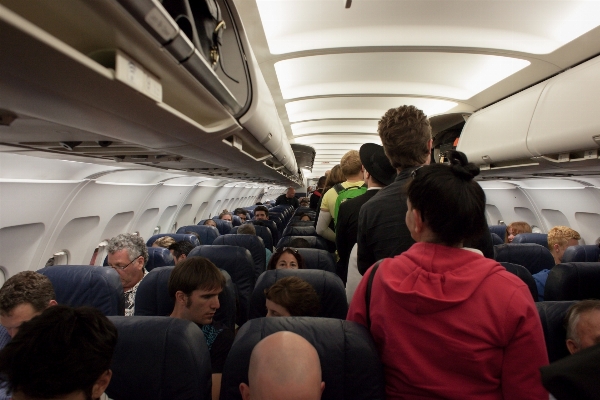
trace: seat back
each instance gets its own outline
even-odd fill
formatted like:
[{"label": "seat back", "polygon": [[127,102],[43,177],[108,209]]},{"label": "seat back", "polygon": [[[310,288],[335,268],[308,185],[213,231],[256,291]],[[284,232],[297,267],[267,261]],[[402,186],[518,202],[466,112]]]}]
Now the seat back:
[{"label": "seat back", "polygon": [[189,231],[197,233],[199,237],[200,244],[207,245],[211,245],[215,239],[219,236],[219,231],[213,227],[209,226],[201,225],[187,225],[189,226],[184,226],[178,229],[177,232],[183,234]]},{"label": "seat back", "polygon": [[155,269],[153,268],[176,265],[170,251],[167,249],[160,247],[147,247],[149,256],[145,268],[149,271]]},{"label": "seat back", "polygon": [[538,244],[548,249],[548,243],[547,239],[548,235],[543,233],[520,233],[515,236],[512,242],[513,244],[532,243]]},{"label": "seat back", "polygon": [[[268,250],[273,251],[273,241],[270,229],[264,226],[256,225],[254,225],[255,230],[256,232],[256,236],[260,237],[263,241],[265,248],[270,249]],[[231,234],[238,234],[238,227],[234,227],[231,232]]]},{"label": "seat back", "polygon": [[281,331],[291,331],[303,337],[314,346],[319,356],[325,388],[321,400],[374,399],[385,399],[385,384],[382,366],[375,346],[367,329],[355,322],[336,319],[301,317],[255,318],[240,328],[224,367],[220,398],[228,400],[241,400],[239,386],[242,381],[248,384],[248,371],[251,353],[255,345],[266,336]]},{"label": "seat back", "polygon": [[293,216],[294,215],[303,214],[312,214],[313,218],[315,214],[315,211],[309,207],[298,207],[294,212]]},{"label": "seat back", "polygon": [[571,246],[566,249],[562,258],[562,263],[579,262],[596,262],[600,261],[600,247],[597,245],[579,245],[575,246]]},{"label": "seat back", "polygon": [[536,303],[542,326],[550,363],[569,355],[569,352],[566,346],[566,330],[564,326],[564,319],[567,311],[570,306],[576,303],[575,301],[546,301]]},{"label": "seat back", "polygon": [[544,293],[545,300],[552,301],[582,300],[595,298],[600,299],[600,262],[594,263],[562,263],[554,266],[549,273],[546,283]]},{"label": "seat back", "polygon": [[321,307],[318,316],[320,317],[346,319],[348,308],[344,285],[340,278],[333,273],[319,270],[303,270],[281,269],[279,270],[269,270],[262,274],[256,284],[250,302],[250,310],[249,319],[265,317],[267,312],[265,302],[266,300],[264,291],[269,288],[278,280],[285,277],[296,276],[306,281],[313,286],[321,301]]},{"label": "seat back", "polygon": [[334,258],[332,254],[325,250],[309,248],[298,248],[296,249],[303,258],[306,269],[315,269],[322,270],[334,273],[336,272],[336,264]]},{"label": "seat back", "polygon": [[160,237],[169,236],[173,238],[176,242],[183,241],[187,241],[191,243],[196,246],[200,245],[198,238],[194,235],[189,234],[169,233],[165,233],[163,234],[159,234],[151,236],[146,243],[146,247],[151,247],[154,242]]},{"label": "seat back", "polygon": [[324,250],[328,250],[328,246],[326,242],[323,238],[315,236],[283,236],[279,241],[276,247],[278,248],[289,247],[289,243],[296,238],[302,238],[308,241],[311,249],[312,248]]},{"label": "seat back", "polygon": [[211,365],[209,351],[202,331],[195,323],[186,320],[167,317],[154,317],[132,316],[130,317],[109,317],[118,330],[118,340],[111,366],[112,378],[106,392],[107,396],[113,399],[144,400],[150,399],[161,400],[211,400]]},{"label": "seat back", "polygon": [[250,252],[246,249],[238,246],[216,245],[206,245],[202,246],[198,246],[189,253],[188,257],[199,256],[207,258],[219,268],[229,273],[233,282],[236,286],[239,301],[238,308],[238,312],[236,316],[236,324],[240,326],[248,319],[249,302],[255,283],[254,263]]},{"label": "seat back", "polygon": [[[259,221],[257,221],[253,220],[249,222],[253,223],[256,226],[262,226],[267,227],[270,231],[272,237],[272,241],[274,244],[278,242],[280,237],[277,225],[274,221],[269,220]],[[258,230],[257,233],[258,235]]]},{"label": "seat back", "polygon": [[236,215],[232,215],[232,227],[240,226],[242,223],[242,221],[240,217]]},{"label": "seat back", "polygon": [[506,230],[507,226],[505,225],[489,225],[489,229],[491,233],[494,233],[499,236],[502,239],[503,243],[506,235]]},{"label": "seat back", "polygon": [[254,264],[255,280],[266,270],[266,256],[265,247],[260,237],[252,235],[246,235],[228,234],[219,236],[213,243],[215,245],[225,245],[242,247],[250,251]]},{"label": "seat back", "polygon": [[[135,311],[135,316],[166,316],[170,315],[174,307],[174,300],[169,296],[168,289],[168,282],[174,266],[167,266],[165,267],[157,268],[148,274],[141,282],[136,292]],[[220,270],[224,276],[226,281],[225,287],[219,295],[220,308],[215,312],[214,321],[220,322],[231,329],[235,329],[236,308],[237,296],[235,286],[231,279],[230,275],[224,270]]]},{"label": "seat back", "polygon": [[492,240],[492,244],[495,245],[500,245],[504,243],[504,240],[496,234],[492,232],[491,234]]},{"label": "seat back", "polygon": [[501,262],[500,264],[505,267],[507,271],[519,277],[528,287],[532,295],[534,301],[537,302],[538,300],[538,293],[536,284],[534,279],[531,273],[524,267],[520,265],[506,262]]},{"label": "seat back", "polygon": [[553,256],[548,249],[538,244],[528,243],[523,244],[505,244],[494,246],[494,259],[499,262],[507,262],[524,266],[532,275],[539,272],[544,269],[550,269],[555,265]]},{"label": "seat back", "polygon": [[300,221],[299,219],[295,219],[295,217],[291,219],[287,226],[288,227],[292,226],[297,227],[301,227],[310,226],[314,227],[315,225],[315,221]]},{"label": "seat back", "polygon": [[119,275],[114,269],[100,266],[80,265],[57,265],[42,268],[36,272],[49,277],[55,292],[56,300],[59,304],[75,307],[82,306],[90,306],[98,309],[106,316],[125,315],[125,304],[123,290]]},{"label": "seat back", "polygon": [[[211,218],[215,222],[217,226],[217,230],[219,231],[220,235],[229,234],[231,230],[233,227],[231,222],[225,220],[219,219],[217,215],[216,217]],[[203,225],[206,220],[202,220],[197,224],[199,225]]]},{"label": "seat back", "polygon": [[316,230],[314,226],[292,226],[288,225],[283,232],[282,237],[288,236],[317,236]]}]

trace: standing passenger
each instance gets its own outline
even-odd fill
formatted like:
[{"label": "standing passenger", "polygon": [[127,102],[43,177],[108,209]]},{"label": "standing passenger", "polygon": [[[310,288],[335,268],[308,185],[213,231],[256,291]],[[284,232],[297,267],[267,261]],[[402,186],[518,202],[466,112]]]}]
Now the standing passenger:
[{"label": "standing passenger", "polygon": [[276,200],[276,205],[290,205],[294,207],[294,208],[298,208],[299,206],[299,202],[297,198],[295,196],[295,190],[293,187],[289,187],[287,190],[286,194],[283,194],[279,196]]},{"label": "standing passenger", "polygon": [[317,187],[310,196],[309,205],[311,209],[316,210],[319,199],[322,197],[325,184],[326,178],[325,176],[321,176],[318,181],[317,183]]}]

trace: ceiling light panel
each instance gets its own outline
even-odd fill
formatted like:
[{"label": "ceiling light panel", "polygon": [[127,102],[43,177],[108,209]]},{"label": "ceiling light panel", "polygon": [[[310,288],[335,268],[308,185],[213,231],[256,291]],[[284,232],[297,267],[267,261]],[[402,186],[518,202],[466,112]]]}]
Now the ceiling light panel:
[{"label": "ceiling light panel", "polygon": [[[493,55],[457,53],[407,52],[401,53],[383,52],[373,53],[352,53],[311,56],[284,60],[276,63],[275,67],[283,98],[290,99],[318,96],[350,95],[354,94],[431,96],[463,100],[468,99],[487,88],[524,68],[531,63],[527,60]],[[340,68],[340,66],[351,66],[351,68]]]},{"label": "ceiling light panel", "polygon": [[294,139],[294,143],[308,145],[312,147],[318,146],[319,144],[338,143],[354,144],[373,143],[382,144],[379,135],[352,135],[324,134],[322,135],[314,135],[295,137]]},{"label": "ceiling light panel", "polygon": [[[404,105],[413,105],[422,110],[428,115],[434,115],[446,112],[457,106],[456,102],[438,99],[401,97],[331,97],[329,98],[322,98],[308,99],[289,102],[285,105],[290,122],[327,119],[347,119],[357,118],[380,119],[387,110]],[[460,110],[463,111],[473,111],[472,109],[468,110]]]},{"label": "ceiling light panel", "polygon": [[312,121],[295,123],[291,124],[292,133],[295,136],[311,134],[328,133],[356,133],[377,134],[377,128],[378,120],[372,119],[374,120],[332,120]]},{"label": "ceiling light panel", "polygon": [[395,1],[385,0],[355,1],[350,9],[344,9],[343,1],[337,0],[308,1],[304,0],[256,0],[270,51],[275,55],[308,50],[373,46],[438,46],[500,49],[537,54],[547,54],[600,25],[600,2],[580,0],[526,0],[517,2],[490,0],[468,1],[461,0]]}]

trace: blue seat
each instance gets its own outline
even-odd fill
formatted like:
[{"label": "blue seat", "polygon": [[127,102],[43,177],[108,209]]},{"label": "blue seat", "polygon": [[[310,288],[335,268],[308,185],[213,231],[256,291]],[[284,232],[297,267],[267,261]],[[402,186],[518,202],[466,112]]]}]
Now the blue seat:
[{"label": "blue seat", "polygon": [[491,233],[492,240],[492,244],[495,245],[500,245],[504,243],[504,240],[496,234],[495,233]]},{"label": "blue seat", "polygon": [[312,285],[319,296],[321,300],[321,308],[318,315],[320,317],[345,319],[348,311],[348,305],[344,285],[340,278],[334,273],[318,270],[304,270],[281,269],[279,270],[269,270],[262,274],[256,284],[251,296],[249,319],[265,317],[267,312],[265,302],[266,300],[264,291],[270,287],[278,280],[285,277],[296,276],[306,281]]},{"label": "blue seat", "polygon": [[158,267],[171,266],[176,265],[170,251],[167,249],[160,247],[148,247],[148,251],[149,255],[148,260],[145,266],[146,270],[150,271]]},{"label": "blue seat", "polygon": [[266,270],[266,255],[264,243],[260,237],[252,235],[246,235],[228,234],[219,236],[213,243],[215,245],[224,245],[241,247],[247,249],[251,254],[254,264],[255,280]]},{"label": "blue seat", "polygon": [[326,242],[323,238],[315,236],[283,236],[279,241],[276,247],[278,248],[289,247],[289,243],[296,238],[302,238],[308,241],[311,249],[312,248],[324,250],[328,250],[328,246]]},{"label": "blue seat", "polygon": [[254,270],[254,263],[250,252],[244,248],[235,246],[217,245],[205,245],[194,248],[187,257],[200,256],[207,258],[219,268],[229,273],[233,282],[236,286],[239,301],[238,312],[236,318],[236,324],[240,326],[248,320],[249,300],[256,281]]},{"label": "blue seat", "polygon": [[118,340],[111,366],[112,378],[106,392],[111,399],[145,400],[211,400],[212,381],[210,355],[204,336],[200,328],[192,322],[186,320],[167,317],[152,317],[132,316],[130,317],[109,317],[118,330]]},{"label": "blue seat", "polygon": [[274,244],[278,242],[280,237],[280,236],[279,232],[277,228],[277,224],[273,221],[269,220],[259,221],[252,220],[251,223],[252,223],[256,226],[262,226],[267,227],[270,231],[272,236],[272,240]]},{"label": "blue seat", "polygon": [[224,366],[220,398],[226,400],[241,400],[239,386],[242,381],[248,384],[248,370],[251,353],[254,347],[259,341],[267,336],[280,331],[291,331],[303,337],[314,346],[319,356],[325,388],[321,400],[385,399],[385,384],[382,366],[377,351],[370,334],[363,326],[351,321],[334,319],[303,317],[254,318],[240,329]]},{"label": "blue seat", "polygon": [[[256,235],[260,237],[263,241],[265,248],[270,249],[268,250],[273,251],[273,240],[270,229],[264,226],[258,225],[254,225],[255,231],[256,231]],[[231,234],[237,234],[238,230],[239,227],[234,227],[231,232]]]},{"label": "blue seat", "polygon": [[295,217],[288,223],[287,227],[295,226],[300,227],[310,226],[314,227],[315,225],[315,221],[304,221],[296,220]]},{"label": "blue seat", "polygon": [[528,243],[524,244],[511,244],[494,245],[494,259],[499,262],[507,262],[524,266],[532,275],[537,273],[544,269],[551,269],[555,264],[553,256],[547,248],[537,244]]},{"label": "blue seat", "polygon": [[125,315],[125,304],[123,290],[119,275],[114,269],[100,266],[78,265],[58,265],[43,268],[37,271],[49,278],[52,283],[56,296],[56,301],[60,304],[76,307],[81,306],[89,306],[99,309],[105,316],[112,316]]},{"label": "blue seat", "polygon": [[219,231],[213,227],[209,226],[201,225],[191,225],[187,226],[184,226],[178,229],[177,232],[183,234],[189,231],[197,233],[199,236],[199,240],[200,244],[205,245],[211,245],[215,238],[219,236]]},{"label": "blue seat", "polygon": [[336,263],[332,254],[325,250],[309,248],[298,248],[296,249],[303,258],[306,269],[316,269],[334,273],[336,272]]},{"label": "blue seat", "polygon": [[317,236],[316,230],[314,226],[292,226],[288,225],[283,232],[282,237],[288,236]]},{"label": "blue seat", "polygon": [[293,216],[294,215],[303,214],[312,214],[314,218],[315,213],[316,214],[314,210],[309,207],[298,207],[294,212]]},{"label": "blue seat", "polygon": [[[218,232],[219,231],[220,235],[229,234],[231,230],[233,227],[231,223],[231,222],[220,219],[217,217],[211,219],[216,222],[217,228]],[[201,220],[197,225],[202,226],[206,220]]]},{"label": "blue seat", "polygon": [[562,263],[554,266],[549,272],[545,287],[545,300],[552,301],[582,300],[587,299],[600,299],[600,262],[591,262],[589,263]]},{"label": "blue seat", "polygon": [[506,235],[506,230],[507,226],[505,225],[489,225],[489,229],[491,233],[494,233],[499,236],[502,240],[502,242],[504,242]]},{"label": "blue seat", "polygon": [[505,267],[507,271],[519,277],[528,287],[532,295],[534,301],[537,302],[538,300],[538,292],[537,288],[536,283],[531,273],[524,267],[520,265],[506,262],[500,262],[501,265]]},{"label": "blue seat", "polygon": [[517,234],[514,238],[512,242],[514,244],[533,243],[538,244],[548,249],[548,243],[547,239],[548,235],[543,233],[520,233],[522,234]]},{"label": "blue seat", "polygon": [[194,235],[189,234],[171,233],[160,234],[154,235],[147,240],[146,244],[149,248],[158,238],[166,236],[172,237],[176,242],[183,241],[187,241],[191,243],[196,246],[200,245],[198,238]]},{"label": "blue seat", "polygon": [[564,325],[564,319],[567,311],[570,306],[576,303],[575,301],[546,301],[536,303],[542,326],[549,358],[551,363],[569,355],[569,352],[566,346],[566,331]]},{"label": "blue seat", "polygon": [[575,246],[571,246],[566,249],[562,258],[562,263],[579,262],[596,262],[600,261],[600,247],[597,245],[579,245]]},{"label": "blue seat", "polygon": [[[152,271],[143,279],[138,288],[136,294],[136,299],[135,316],[166,316],[170,315],[174,307],[174,300],[169,296],[168,289],[168,281],[174,266],[167,266],[165,267],[157,268]],[[219,296],[220,308],[215,312],[214,320],[222,323],[233,330],[235,328],[236,306],[236,288],[229,275],[226,271],[221,270],[226,279],[226,283],[225,287]]]},{"label": "blue seat", "polygon": [[232,215],[232,226],[234,227],[242,225],[242,221],[240,217],[236,215]]}]

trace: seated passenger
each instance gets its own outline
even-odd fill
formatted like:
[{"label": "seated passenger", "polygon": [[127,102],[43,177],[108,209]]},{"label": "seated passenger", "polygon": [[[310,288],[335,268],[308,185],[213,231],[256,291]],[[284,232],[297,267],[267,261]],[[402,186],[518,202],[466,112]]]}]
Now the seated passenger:
[{"label": "seated passenger", "polygon": [[278,249],[272,256],[267,266],[267,270],[282,269],[305,269],[303,258],[294,248],[286,247],[281,250]]},{"label": "seated passenger", "polygon": [[106,398],[103,394],[110,382],[112,375],[110,367],[117,340],[117,329],[99,310],[89,307],[73,308],[65,306],[55,306],[46,310],[39,316],[24,324],[16,336],[0,353],[0,373],[8,379],[8,389],[12,392],[14,400],[59,399],[95,399]]},{"label": "seated passenger", "polygon": [[204,221],[203,225],[214,227],[216,230],[217,226],[217,225],[215,221],[211,219],[208,219]]},{"label": "seated passenger", "polygon": [[120,234],[109,240],[107,247],[108,257],[108,265],[116,270],[119,275],[124,290],[125,304],[125,315],[130,316],[134,315],[135,303],[135,297],[139,284],[148,272],[145,268],[149,256],[148,251],[143,239],[139,235],[129,234]]},{"label": "seated passenger", "polygon": [[261,220],[269,220],[269,212],[267,207],[260,205],[262,206],[257,206],[254,210],[254,220],[260,221]]},{"label": "seated passenger", "polygon": [[312,317],[317,316],[320,308],[320,300],[313,286],[299,277],[292,276],[280,279],[268,289],[265,290],[267,314],[266,317],[307,316]]},{"label": "seated passenger", "polygon": [[300,219],[300,221],[312,221],[311,217],[309,215],[302,213],[300,215],[299,213]]},{"label": "seated passenger", "polygon": [[232,222],[232,218],[231,214],[228,210],[224,209],[219,216],[219,219],[225,220],[231,222]]},{"label": "seated passenger", "polygon": [[300,237],[297,237],[290,241],[289,246],[289,247],[296,248],[311,248],[311,246],[309,242],[305,239]]},{"label": "seated passenger", "polygon": [[576,303],[570,307],[565,316],[565,323],[567,334],[566,344],[570,353],[573,354],[589,347],[600,344],[600,300],[584,300]]},{"label": "seated passenger", "polygon": [[287,190],[286,194],[283,194],[276,198],[276,206],[279,205],[290,205],[294,207],[294,208],[298,208],[299,207],[299,203],[298,198],[295,197],[295,190],[293,187],[289,187]]},{"label": "seated passenger", "polygon": [[[569,247],[578,245],[578,242],[581,238],[580,234],[576,231],[566,226],[555,226],[548,233],[548,246],[556,264],[560,264],[565,251]],[[539,301],[544,301],[545,284],[547,280],[550,269],[543,269],[543,270],[533,275],[537,288]]]},{"label": "seated passenger", "polygon": [[168,249],[170,245],[176,242],[172,237],[168,236],[164,236],[157,239],[153,242],[152,247],[162,247]]},{"label": "seated passenger", "polygon": [[173,257],[176,264],[180,262],[185,260],[190,252],[192,250],[196,247],[191,242],[185,241],[180,241],[170,245],[168,249]]},{"label": "seated passenger", "polygon": [[[548,399],[548,395],[541,384],[539,368],[549,363],[541,323],[529,289],[522,281],[495,261],[484,257],[480,251],[462,249],[463,240],[482,234],[485,224],[485,193],[473,179],[479,172],[479,167],[469,163],[463,153],[450,150],[447,154],[451,165],[437,164],[416,169],[412,175],[407,191],[406,225],[416,243],[405,252],[393,258],[387,258],[368,269],[356,290],[347,317],[369,328],[385,369],[387,399],[416,398],[472,399]],[[370,308],[366,308],[367,285],[371,287]]]},{"label": "seated passenger", "polygon": [[511,243],[517,234],[526,233],[532,233],[532,229],[530,225],[526,222],[518,221],[519,222],[514,222],[508,225],[506,229],[505,239],[505,243]]},{"label": "seated passenger", "polygon": [[188,235],[192,235],[196,237],[201,244],[200,238],[200,235],[196,232],[190,231],[185,231],[184,233]]},{"label": "seated passenger", "polygon": [[[245,234],[252,235],[256,236],[256,229],[253,224],[249,223],[250,224],[244,224],[238,227],[237,232],[237,234]],[[272,251],[266,248],[265,247],[266,263],[267,264],[268,264],[272,255]]]},{"label": "seated passenger", "polygon": [[247,212],[245,209],[241,208],[236,208],[234,211],[234,215],[236,215],[241,219],[242,223],[245,223],[247,219]]},{"label": "seated passenger", "polygon": [[300,201],[300,207],[309,207],[309,202],[308,198],[302,198]]},{"label": "seated passenger", "polygon": [[220,323],[212,322],[216,311],[220,306],[218,296],[222,291],[226,282],[222,273],[214,264],[204,257],[190,257],[175,266],[170,276],[168,284],[169,295],[176,303],[170,316],[191,321],[197,324],[201,329],[206,339],[211,358],[212,374],[212,400],[219,399],[222,373],[224,364],[234,339],[234,333],[228,328]]},{"label": "seated passenger", "polygon": [[280,331],[266,337],[256,344],[251,354],[248,375],[249,384],[241,383],[240,390],[243,400],[257,399],[264,400],[319,400],[325,387],[322,377],[320,361],[317,351],[306,339],[295,333],[286,331]]}]

